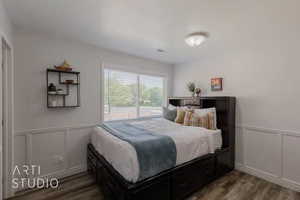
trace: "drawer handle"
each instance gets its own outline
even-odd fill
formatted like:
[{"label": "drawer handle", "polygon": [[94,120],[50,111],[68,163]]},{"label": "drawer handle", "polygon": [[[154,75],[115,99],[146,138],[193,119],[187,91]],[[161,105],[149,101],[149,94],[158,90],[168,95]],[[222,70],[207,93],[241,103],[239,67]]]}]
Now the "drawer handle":
[{"label": "drawer handle", "polygon": [[184,183],[179,184],[180,187],[186,187],[188,184],[186,182]]}]

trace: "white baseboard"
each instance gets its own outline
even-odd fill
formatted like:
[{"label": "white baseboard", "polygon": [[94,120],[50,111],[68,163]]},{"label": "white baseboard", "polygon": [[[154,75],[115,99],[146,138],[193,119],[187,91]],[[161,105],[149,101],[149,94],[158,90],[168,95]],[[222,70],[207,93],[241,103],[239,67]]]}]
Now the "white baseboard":
[{"label": "white baseboard", "polygon": [[277,176],[267,172],[261,171],[263,170],[256,169],[252,167],[246,166],[240,163],[235,163],[235,169],[260,178],[265,180],[276,184],[289,189],[300,192],[300,184],[297,183],[288,179]]},{"label": "white baseboard", "polygon": [[79,166],[72,167],[69,169],[64,170],[56,172],[42,176],[42,178],[48,177],[49,178],[55,178],[59,179],[74,175],[79,173],[87,171],[87,166],[85,165],[77,165]]}]

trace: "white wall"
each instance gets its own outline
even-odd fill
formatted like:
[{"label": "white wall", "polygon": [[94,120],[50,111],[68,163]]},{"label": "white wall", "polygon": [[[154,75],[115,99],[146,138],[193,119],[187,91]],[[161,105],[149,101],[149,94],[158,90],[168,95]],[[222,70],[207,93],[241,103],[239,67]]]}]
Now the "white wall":
[{"label": "white wall", "polygon": [[[199,60],[189,63],[176,65],[174,71],[174,95],[180,96],[189,94],[186,89],[186,82],[195,81],[204,91],[203,95],[229,95],[237,97],[237,123],[238,127],[237,136],[237,167],[278,183],[300,189],[300,160],[296,153],[300,151],[300,125],[299,121],[300,111],[300,91],[299,86],[300,62],[299,58],[300,42],[299,38],[300,32],[299,20],[300,16],[298,9],[300,5],[299,1],[290,0],[286,1],[250,1],[241,3],[235,11],[236,17],[232,18],[231,23],[226,25],[215,23],[216,27],[223,27],[220,32],[211,32],[208,40],[199,50]],[[214,77],[224,77],[224,90],[220,92],[210,92],[210,79]]]},{"label": "white wall", "polygon": [[[15,43],[15,127],[16,132],[15,139],[15,160],[16,164],[20,164],[24,163],[41,165],[42,175],[46,175],[65,176],[85,169],[86,165],[85,155],[86,145],[89,140],[89,133],[92,126],[100,121],[101,110],[100,105],[101,100],[100,93],[100,67],[102,62],[112,64],[119,66],[123,69],[137,72],[164,75],[172,80],[173,67],[168,65],[157,62],[106,50],[83,44],[79,42],[51,37],[42,34],[28,33],[19,31],[14,35]],[[55,110],[47,109],[46,102],[46,68],[59,64],[66,58],[76,69],[81,72],[81,107],[74,109],[65,109]],[[172,90],[170,83],[168,91]]]},{"label": "white wall", "polygon": [[5,36],[6,40],[11,43],[12,41],[12,26],[8,17],[5,9],[3,4],[3,0],[0,0],[0,34]]}]

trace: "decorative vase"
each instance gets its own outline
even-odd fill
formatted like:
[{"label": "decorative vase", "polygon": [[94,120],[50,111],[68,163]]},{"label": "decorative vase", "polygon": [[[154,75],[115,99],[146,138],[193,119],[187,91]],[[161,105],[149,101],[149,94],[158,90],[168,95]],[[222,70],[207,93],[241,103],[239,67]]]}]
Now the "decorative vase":
[{"label": "decorative vase", "polygon": [[200,97],[201,91],[201,89],[200,88],[196,88],[195,91],[197,97]]}]

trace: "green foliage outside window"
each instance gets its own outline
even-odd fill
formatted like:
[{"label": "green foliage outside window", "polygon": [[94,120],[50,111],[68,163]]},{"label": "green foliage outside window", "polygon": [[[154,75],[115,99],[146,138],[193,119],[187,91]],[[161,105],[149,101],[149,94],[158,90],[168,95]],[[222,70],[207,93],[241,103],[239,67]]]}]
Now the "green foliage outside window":
[{"label": "green foliage outside window", "polygon": [[[109,105],[113,106],[122,107],[130,106],[134,106],[136,105],[137,97],[137,84],[122,84],[119,80],[114,77],[110,77],[109,82],[106,76],[105,78],[105,105],[111,104]],[[163,97],[163,92],[162,88],[158,87],[147,87],[144,85],[140,84],[140,105],[142,106],[146,106],[159,107],[162,105]],[[107,93],[109,92],[110,94]]]}]

